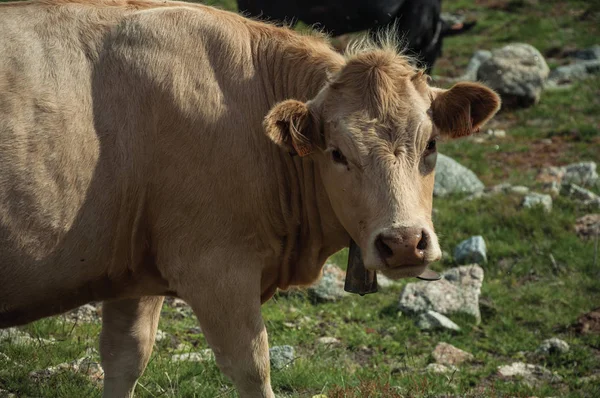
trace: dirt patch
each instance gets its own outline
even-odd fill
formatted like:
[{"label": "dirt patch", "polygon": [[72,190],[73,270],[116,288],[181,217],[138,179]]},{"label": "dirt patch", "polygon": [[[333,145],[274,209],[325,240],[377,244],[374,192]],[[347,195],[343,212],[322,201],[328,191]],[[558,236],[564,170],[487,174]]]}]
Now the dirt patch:
[{"label": "dirt patch", "polygon": [[583,239],[589,239],[594,238],[600,234],[600,214],[588,214],[576,220],[575,229],[578,236]]},{"label": "dirt patch", "polygon": [[579,317],[576,323],[573,328],[577,333],[582,334],[600,334],[600,307],[599,307]]}]

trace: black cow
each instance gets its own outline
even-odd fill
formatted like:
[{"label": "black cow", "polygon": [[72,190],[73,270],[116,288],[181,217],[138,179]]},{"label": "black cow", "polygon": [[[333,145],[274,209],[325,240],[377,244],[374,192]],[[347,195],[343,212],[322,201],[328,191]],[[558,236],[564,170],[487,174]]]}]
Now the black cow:
[{"label": "black cow", "polygon": [[322,28],[334,36],[370,29],[371,30],[394,25],[409,53],[417,55],[429,73],[436,59],[441,55],[443,37],[459,33],[471,28],[475,23],[454,25],[441,19],[441,0],[276,0],[238,0],[239,11],[247,15],[293,25],[299,21]]}]

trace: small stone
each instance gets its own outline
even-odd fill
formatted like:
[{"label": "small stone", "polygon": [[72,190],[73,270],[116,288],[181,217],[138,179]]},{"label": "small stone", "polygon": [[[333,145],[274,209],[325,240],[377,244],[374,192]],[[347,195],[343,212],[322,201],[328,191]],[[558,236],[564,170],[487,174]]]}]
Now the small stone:
[{"label": "small stone", "polygon": [[561,85],[571,83],[575,81],[587,79],[593,75],[600,73],[600,60],[590,60],[586,61],[581,61],[567,65],[559,66],[551,72],[548,79],[548,83],[554,83],[554,85]]},{"label": "small stone", "polygon": [[198,352],[192,352],[180,354],[176,354],[172,355],[171,360],[174,362],[205,362],[214,360],[214,352],[210,349],[205,349]]},{"label": "small stone", "polygon": [[0,330],[0,342],[8,341],[12,344],[17,345],[27,345],[39,343],[42,344],[54,344],[55,340],[52,338],[48,339],[40,338],[35,338],[31,336],[27,333],[20,330],[14,327]]},{"label": "small stone", "polygon": [[552,196],[533,192],[526,195],[521,205],[525,208],[532,208],[537,206],[541,206],[547,213],[550,213],[552,209]]},{"label": "small stone", "polygon": [[527,107],[535,104],[539,101],[544,85],[549,73],[549,69],[541,53],[531,45],[522,43],[514,43],[493,51],[492,57],[482,62],[477,72],[477,79],[485,83],[500,94],[503,100],[503,108]]},{"label": "small stone", "polygon": [[474,356],[470,353],[463,350],[457,348],[449,344],[444,342],[440,342],[436,347],[432,353],[434,360],[438,363],[444,365],[458,365],[464,362],[469,361],[474,359]]},{"label": "small stone", "polygon": [[74,322],[90,323],[95,322],[100,322],[100,317],[99,312],[97,306],[92,304],[85,304],[63,315],[67,321]]},{"label": "small stone", "polygon": [[340,340],[334,337],[321,337],[317,339],[317,343],[320,345],[332,346],[336,346],[341,344]]},{"label": "small stone", "polygon": [[163,340],[168,337],[168,334],[165,332],[159,329],[158,329],[156,333],[155,340],[157,342],[159,342]]},{"label": "small stone", "polygon": [[400,295],[398,308],[401,312],[416,315],[431,310],[446,315],[457,313],[464,313],[475,317],[479,324],[481,317],[479,306],[479,297],[484,275],[483,269],[476,265],[469,265],[450,269],[442,273],[442,279],[434,282],[423,282],[409,283],[405,285]]},{"label": "small stone", "polygon": [[493,194],[507,193],[511,188],[513,186],[509,183],[500,183],[502,184],[495,185],[491,187],[486,191]]},{"label": "small stone", "polygon": [[543,367],[536,365],[528,364],[520,362],[515,362],[510,365],[500,366],[498,368],[498,372],[500,376],[509,379],[522,378],[524,383],[531,387],[539,386],[546,382],[559,382],[563,379],[559,375],[548,370]]},{"label": "small stone", "polygon": [[597,166],[595,162],[591,161],[582,162],[571,164],[565,166],[565,173],[562,179],[562,183],[569,183],[581,185],[586,186],[594,183],[599,177],[597,173]]},{"label": "small stone", "polygon": [[270,348],[269,350],[271,367],[275,369],[282,369],[292,364],[295,358],[295,351],[293,347],[288,345],[281,346],[275,346]]},{"label": "small stone", "polygon": [[541,139],[540,142],[541,143],[545,145],[552,145],[553,143],[552,139]]},{"label": "small stone", "polygon": [[460,78],[460,80],[465,81],[477,81],[477,72],[482,63],[492,57],[492,52],[485,50],[479,50],[474,53],[468,64],[465,72]]},{"label": "small stone", "polygon": [[556,338],[549,338],[551,339],[544,340],[538,348],[536,352],[543,355],[560,354],[564,354],[568,352],[570,348],[568,344],[564,341],[560,339]]},{"label": "small stone", "polygon": [[471,170],[463,166],[454,160],[442,154],[438,153],[434,186],[434,195],[440,197],[446,196],[452,194],[474,194],[472,193],[483,191],[485,187],[484,185]]},{"label": "small stone", "polygon": [[460,327],[455,323],[445,316],[429,309],[427,312],[420,314],[417,320],[417,327],[422,330],[448,329],[449,330],[459,331]]},{"label": "small stone", "polygon": [[438,374],[443,374],[458,371],[457,367],[451,366],[446,366],[442,364],[436,363],[431,363],[427,365],[426,370],[428,372]]},{"label": "small stone", "polygon": [[344,290],[345,272],[334,264],[327,263],[323,268],[322,277],[314,284],[308,287],[308,292],[311,298],[319,302],[336,302],[347,294]]},{"label": "small stone", "polygon": [[44,369],[30,372],[28,377],[37,382],[43,381],[49,379],[62,372],[70,372],[82,374],[86,376],[95,384],[100,384],[104,378],[104,371],[99,363],[87,357],[84,357],[69,363],[64,363]]},{"label": "small stone", "polygon": [[542,190],[546,192],[552,196],[552,197],[556,197],[560,195],[560,193],[561,187],[559,183],[555,181],[551,181],[551,182],[544,183],[542,186]]},{"label": "small stone", "polygon": [[596,202],[600,200],[600,196],[597,195],[591,191],[574,184],[563,184],[562,188],[564,195],[569,197],[585,205],[592,205]]},{"label": "small stone", "polygon": [[585,49],[574,51],[571,55],[575,58],[582,60],[600,60],[600,45],[594,45],[590,47]]},{"label": "small stone", "polygon": [[473,264],[471,263],[482,264],[487,263],[486,248],[485,242],[482,236],[473,236],[463,241],[457,245],[454,251],[454,258],[457,263],[462,265],[465,264]]},{"label": "small stone", "polygon": [[377,282],[379,287],[383,289],[385,289],[397,285],[397,282],[391,279],[380,273],[378,273],[377,276]]},{"label": "small stone", "polygon": [[575,229],[578,236],[583,239],[591,239],[596,237],[600,235],[600,214],[588,214],[583,216],[576,220]]},{"label": "small stone", "polygon": [[529,188],[525,186],[514,186],[509,189],[510,194],[511,193],[517,195],[521,195],[523,196],[529,193]]},{"label": "small stone", "polygon": [[489,128],[486,132],[487,135],[498,138],[505,138],[506,136],[506,131],[501,129],[496,130],[490,129]]}]

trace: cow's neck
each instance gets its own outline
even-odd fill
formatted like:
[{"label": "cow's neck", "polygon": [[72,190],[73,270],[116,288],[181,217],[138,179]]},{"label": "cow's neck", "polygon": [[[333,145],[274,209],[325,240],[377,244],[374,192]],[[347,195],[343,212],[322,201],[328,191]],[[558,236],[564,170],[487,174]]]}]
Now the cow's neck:
[{"label": "cow's neck", "polygon": [[[314,162],[310,157],[302,158],[290,155],[273,144],[274,158],[277,165],[274,169],[278,180],[280,209],[277,216],[285,226],[286,232],[277,287],[284,288],[293,285],[310,283],[317,278],[325,261],[329,256],[348,244],[350,238],[337,219],[324,189],[321,178]],[[343,62],[343,58],[335,52],[321,48],[316,52],[311,48],[301,49],[294,43],[283,42],[270,48],[269,62],[262,65],[264,73],[263,80],[270,107],[280,101],[293,98],[304,101],[314,98],[327,82],[328,76],[338,70]],[[268,298],[271,292],[265,292],[263,299]]]}]

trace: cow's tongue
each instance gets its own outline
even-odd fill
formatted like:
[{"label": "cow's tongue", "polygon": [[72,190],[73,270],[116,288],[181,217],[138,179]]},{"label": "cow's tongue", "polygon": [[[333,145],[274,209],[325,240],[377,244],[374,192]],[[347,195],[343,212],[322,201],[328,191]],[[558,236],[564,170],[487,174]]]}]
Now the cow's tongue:
[{"label": "cow's tongue", "polygon": [[[345,281],[344,290],[351,293],[355,293],[362,296],[366,294],[378,292],[377,276],[375,271],[367,270],[364,265],[360,249],[356,243],[351,239],[349,247],[349,251],[348,262]],[[427,281],[433,281],[440,280],[441,276],[437,273],[427,268],[424,272],[416,278]]]}]

